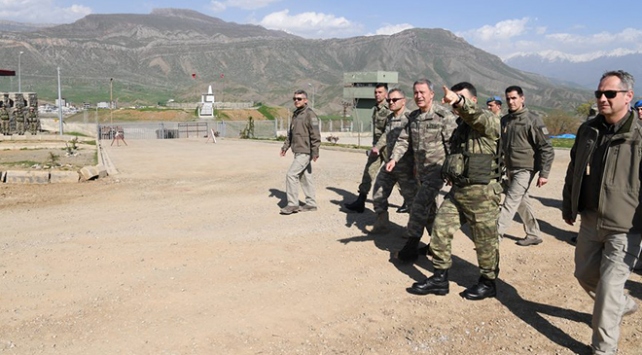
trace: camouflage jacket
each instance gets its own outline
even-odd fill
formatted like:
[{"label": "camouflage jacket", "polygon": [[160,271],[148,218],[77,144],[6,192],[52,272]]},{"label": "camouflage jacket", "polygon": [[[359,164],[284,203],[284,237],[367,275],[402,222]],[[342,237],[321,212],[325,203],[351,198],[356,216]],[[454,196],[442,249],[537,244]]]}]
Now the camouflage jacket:
[{"label": "camouflage jacket", "polygon": [[449,151],[449,142],[453,131],[456,127],[456,116],[448,109],[433,102],[429,111],[422,113],[419,109],[411,112],[408,117],[408,123],[405,129],[401,131],[399,136],[395,144],[391,157],[392,160],[399,161],[409,149],[412,149],[417,175],[420,181],[436,181],[443,185],[441,174],[442,165],[446,155]]},{"label": "camouflage jacket", "polygon": [[391,112],[385,100],[383,102],[373,107],[372,118],[373,136],[373,140],[372,147],[376,146],[379,139],[384,135],[386,126],[387,118]]},{"label": "camouflage jacket", "polygon": [[458,125],[452,135],[450,143],[451,154],[459,153],[482,154],[493,155],[494,157],[490,163],[487,173],[495,175],[497,180],[501,175],[501,148],[499,147],[501,130],[500,129],[500,116],[493,113],[487,110],[478,109],[476,103],[465,97],[461,106],[455,108],[459,118],[457,121]]},{"label": "camouflage jacket", "polygon": [[286,140],[281,149],[286,152],[290,147],[293,153],[299,153],[310,154],[313,158],[319,156],[319,149],[321,142],[318,116],[307,105],[294,111],[291,121],[290,128]]},{"label": "camouflage jacket", "polygon": [[464,102],[456,110],[459,115],[458,125],[451,139],[451,153],[460,153],[465,151],[467,146],[467,153],[486,154],[496,154],[500,136],[500,116],[492,113],[491,111],[478,109],[476,103],[464,97]]},{"label": "camouflage jacket", "polygon": [[4,108],[0,108],[0,120],[9,120],[10,118],[9,112],[3,107]]},{"label": "camouflage jacket", "polygon": [[[408,116],[411,112],[405,108],[404,110],[397,118],[392,111],[389,115],[388,115],[384,133],[375,146],[384,157],[384,160],[388,160],[391,155],[397,140],[400,134],[404,129],[408,122]],[[411,156],[412,152],[406,152],[402,158],[403,160],[407,160]]]},{"label": "camouflage jacket", "polygon": [[527,108],[523,108],[515,112],[507,114],[501,118],[502,147],[504,152],[504,162],[508,170],[523,169],[533,170],[539,173],[540,177],[547,178],[549,174],[554,158],[554,149],[548,137],[548,131],[541,118],[532,113]]}]

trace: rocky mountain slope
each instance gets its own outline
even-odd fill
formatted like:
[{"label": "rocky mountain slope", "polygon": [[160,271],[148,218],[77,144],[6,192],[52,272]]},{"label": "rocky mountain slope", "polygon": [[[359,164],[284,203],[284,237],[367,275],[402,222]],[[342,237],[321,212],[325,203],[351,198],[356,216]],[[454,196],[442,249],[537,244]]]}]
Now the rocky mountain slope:
[{"label": "rocky mountain slope", "polygon": [[[184,101],[198,101],[209,84],[213,84],[217,98],[226,101],[260,101],[274,105],[288,105],[292,91],[301,88],[315,92],[317,108],[326,113],[338,113],[341,109],[343,72],[385,70],[399,72],[400,86],[409,91],[414,80],[423,76],[433,80],[438,87],[464,80],[474,83],[479,89],[481,97],[502,93],[505,87],[516,84],[524,87],[531,105],[546,107],[566,107],[589,97],[588,91],[559,86],[542,76],[526,73],[509,67],[497,57],[474,47],[448,31],[440,29],[412,29],[390,36],[375,36],[341,39],[311,40],[257,26],[231,23],[190,10],[161,9],[145,15],[128,14],[90,15],[74,23],[41,29],[34,32],[0,32],[0,61],[10,68],[16,65],[18,54],[22,50],[22,91],[36,91],[44,98],[56,98],[56,68],[60,66],[63,95],[74,102],[109,100],[109,79],[113,78],[114,99],[118,98],[121,102],[140,102],[153,103],[171,98]],[[17,89],[16,82],[0,79],[0,85]]]}]

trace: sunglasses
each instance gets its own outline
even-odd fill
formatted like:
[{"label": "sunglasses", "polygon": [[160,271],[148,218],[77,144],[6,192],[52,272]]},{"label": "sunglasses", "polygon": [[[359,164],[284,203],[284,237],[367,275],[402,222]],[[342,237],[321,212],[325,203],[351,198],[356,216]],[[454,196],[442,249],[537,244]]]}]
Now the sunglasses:
[{"label": "sunglasses", "polygon": [[390,98],[392,99],[387,99],[387,102],[390,103],[395,103],[400,100],[402,100],[405,98]]},{"label": "sunglasses", "polygon": [[621,93],[628,92],[628,90],[612,90],[600,91],[598,90],[594,92],[595,98],[599,99],[603,95],[608,99],[612,99],[616,97],[617,95],[617,93]]},{"label": "sunglasses", "polygon": [[292,97],[293,101],[301,101],[305,99],[306,98],[300,97],[293,97],[293,99]]}]

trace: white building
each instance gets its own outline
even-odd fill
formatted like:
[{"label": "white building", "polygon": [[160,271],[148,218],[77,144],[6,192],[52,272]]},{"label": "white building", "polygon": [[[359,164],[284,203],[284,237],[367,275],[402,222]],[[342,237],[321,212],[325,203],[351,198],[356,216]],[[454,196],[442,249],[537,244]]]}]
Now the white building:
[{"label": "white building", "polygon": [[209,85],[207,94],[201,94],[201,101],[199,107],[199,117],[214,117],[214,108],[215,96],[213,93],[212,87],[213,86]]}]

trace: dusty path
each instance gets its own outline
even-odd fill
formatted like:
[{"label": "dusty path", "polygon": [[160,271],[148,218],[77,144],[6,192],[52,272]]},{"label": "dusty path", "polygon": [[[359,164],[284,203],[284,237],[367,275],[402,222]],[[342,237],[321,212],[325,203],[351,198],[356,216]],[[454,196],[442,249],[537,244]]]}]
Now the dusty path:
[{"label": "dusty path", "polygon": [[[374,238],[366,235],[362,229],[375,218],[372,212],[348,215],[339,211],[339,203],[353,198],[365,159],[363,154],[323,149],[318,163],[314,164],[319,211],[282,216],[277,213],[284,200],[284,176],[292,157],[279,158],[277,144],[232,140],[206,144],[201,140],[131,140],[127,146],[105,148],[120,173],[103,180],[80,184],[33,186],[1,185],[0,288],[0,351],[9,354],[403,354],[581,354],[590,338],[589,326],[592,303],[573,279],[573,246],[568,243],[574,229],[563,224],[559,211],[561,184],[569,152],[559,151],[549,185],[533,191],[545,242],[537,247],[519,248],[509,237],[503,241],[498,298],[470,303],[457,294],[478,279],[472,242],[461,232],[454,238],[455,263],[451,272],[451,293],[443,297],[409,295],[404,289],[431,272],[430,261],[423,259],[413,266],[397,266],[389,261],[390,252],[403,244],[395,234]],[[642,311],[623,321],[620,354],[641,354]],[[642,276],[634,274],[627,286],[634,298],[642,299]],[[399,234],[408,216],[391,213]],[[521,225],[514,223],[509,233],[521,237]],[[401,202],[395,193],[392,203]]]}]

